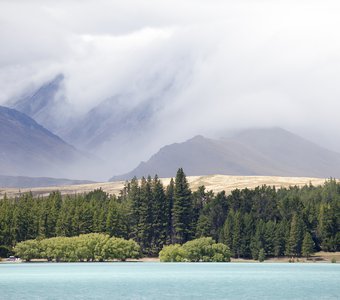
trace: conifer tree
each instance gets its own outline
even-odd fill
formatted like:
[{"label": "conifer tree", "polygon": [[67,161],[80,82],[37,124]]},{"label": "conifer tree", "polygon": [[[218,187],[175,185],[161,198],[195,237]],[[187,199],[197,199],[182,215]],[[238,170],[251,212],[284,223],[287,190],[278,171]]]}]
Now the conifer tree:
[{"label": "conifer tree", "polygon": [[236,255],[235,254],[233,244],[233,236],[234,228],[233,230],[234,222],[234,216],[235,214],[233,210],[230,210],[224,224],[223,229],[223,233],[222,242],[227,245],[230,249],[232,256]]},{"label": "conifer tree", "polygon": [[254,221],[250,213],[246,213],[243,218],[243,229],[241,238],[242,240],[242,248],[241,252],[243,257],[247,258],[251,258],[251,251],[250,247],[251,241],[251,237],[253,236],[254,230]]},{"label": "conifer tree", "polygon": [[289,233],[289,227],[287,226],[285,221],[280,221],[275,228],[274,239],[273,243],[274,249],[274,256],[278,257],[284,255],[285,245],[285,235],[286,229]]},{"label": "conifer tree", "polygon": [[46,232],[45,236],[48,237],[52,237],[56,236],[56,231],[55,233],[56,228],[56,224],[58,219],[58,215],[62,204],[62,198],[60,192],[52,192],[48,198],[47,202],[48,202],[49,207],[48,207],[45,229],[46,227]]},{"label": "conifer tree", "polygon": [[152,245],[153,237],[153,201],[151,187],[151,177],[149,176],[147,181],[143,176],[141,180],[140,193],[140,201],[139,214],[140,222],[139,226],[140,238],[140,243],[143,253],[152,257],[153,253]]},{"label": "conifer tree", "polygon": [[129,215],[128,217],[130,221],[130,238],[134,239],[137,243],[141,243],[140,228],[140,205],[141,207],[140,198],[140,190],[137,178],[135,176],[131,181],[129,185],[129,189],[127,199],[128,197],[129,209]]},{"label": "conifer tree", "polygon": [[187,180],[182,168],[180,168],[177,173],[175,181],[174,197],[173,214],[174,240],[174,242],[182,244],[186,242],[191,238],[192,234],[192,230],[191,226],[192,222],[192,202],[191,191],[188,184]]},{"label": "conifer tree", "polygon": [[265,238],[266,224],[261,218],[257,223],[256,227],[255,234],[252,238],[251,243],[251,248],[252,258],[256,260],[258,259],[260,250],[263,249],[264,249],[265,243]]},{"label": "conifer tree", "polygon": [[[58,215],[58,219],[56,223],[56,228],[55,233],[56,231],[56,236],[69,236],[68,224],[67,215],[67,209],[66,205],[62,205],[61,209],[60,207],[60,212]],[[41,236],[39,237],[43,237],[45,236]]]},{"label": "conifer tree", "polygon": [[168,219],[167,212],[167,203],[163,185],[157,175],[153,178],[152,187],[153,221],[152,223],[153,231],[153,251],[155,255],[162,249],[166,242],[167,224]]},{"label": "conifer tree", "polygon": [[167,185],[166,194],[166,199],[167,203],[166,212],[167,218],[166,237],[166,244],[169,245],[173,243],[174,243],[174,237],[173,218],[173,213],[174,193],[174,181],[172,177],[168,186]]},{"label": "conifer tree", "polygon": [[109,201],[108,208],[108,209],[106,221],[106,231],[110,236],[111,237],[113,236],[118,237],[120,236],[119,229],[119,218],[118,205],[117,201],[113,198]]},{"label": "conifer tree", "polygon": [[314,252],[314,247],[315,245],[311,235],[309,232],[306,232],[303,240],[302,247],[302,255],[306,257],[308,259],[310,255],[312,255]]},{"label": "conifer tree", "polygon": [[303,230],[303,226],[301,218],[295,213],[294,214],[291,221],[290,231],[288,243],[288,253],[286,254],[293,256],[299,256],[301,255],[301,251],[303,236],[304,231]]},{"label": "conifer tree", "polygon": [[237,211],[234,216],[233,221],[234,221],[233,226],[233,239],[232,244],[233,248],[233,252],[235,256],[235,257],[240,258],[241,252],[241,246],[242,246],[241,242],[242,226],[241,215],[239,211]]},{"label": "conifer tree", "polygon": [[275,221],[269,220],[266,224],[265,235],[264,233],[265,248],[265,252],[267,256],[272,256],[274,255],[274,251],[275,235],[277,225]]}]

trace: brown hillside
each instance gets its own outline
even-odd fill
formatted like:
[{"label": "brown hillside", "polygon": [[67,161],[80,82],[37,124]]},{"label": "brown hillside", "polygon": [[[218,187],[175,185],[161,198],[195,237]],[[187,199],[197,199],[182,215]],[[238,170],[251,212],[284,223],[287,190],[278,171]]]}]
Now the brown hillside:
[{"label": "brown hillside", "polygon": [[[325,178],[293,177],[261,176],[239,176],[217,175],[210,175],[208,176],[188,176],[187,178],[192,190],[196,190],[200,186],[204,185],[207,190],[213,190],[214,192],[218,192],[224,190],[228,193],[235,189],[252,188],[263,185],[275,186],[276,187],[303,186],[307,184],[321,185],[325,182]],[[6,193],[8,197],[13,197],[18,196],[22,193],[31,191],[35,195],[47,196],[51,191],[59,190],[63,195],[70,194],[90,192],[91,190],[102,188],[106,193],[118,195],[124,185],[124,181],[117,181],[115,182],[109,182],[74,185],[70,185],[55,187],[47,187],[26,189],[6,188],[0,188],[0,198],[3,198],[4,194]],[[168,185],[171,178],[163,178],[162,181],[164,185]]]}]

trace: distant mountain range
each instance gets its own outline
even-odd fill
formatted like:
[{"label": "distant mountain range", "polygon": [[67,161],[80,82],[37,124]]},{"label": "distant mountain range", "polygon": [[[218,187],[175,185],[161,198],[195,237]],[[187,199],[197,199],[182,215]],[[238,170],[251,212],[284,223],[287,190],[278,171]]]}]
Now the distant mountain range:
[{"label": "distant mountain range", "polygon": [[101,152],[105,152],[106,145],[111,141],[116,144],[123,144],[134,138],[138,138],[139,134],[148,123],[153,113],[156,101],[149,99],[146,101],[138,100],[142,104],[127,108],[124,103],[130,101],[130,95],[116,95],[109,98],[98,101],[98,104],[84,114],[72,114],[72,108],[66,100],[64,90],[64,76],[61,73],[50,81],[47,82],[29,94],[25,94],[17,99],[11,99],[6,105],[28,115],[49,130],[55,133],[64,140],[80,149],[94,153]]},{"label": "distant mountain range", "polygon": [[127,180],[131,178],[157,174],[161,177],[173,177],[179,167],[183,167],[187,175],[209,175],[213,174],[238,175],[296,176],[320,177],[324,178],[335,177],[340,178],[340,154],[326,149],[281,128],[272,128],[268,129],[253,129],[240,132],[232,137],[218,140],[197,136],[183,143],[177,143],[163,147],[146,162],[143,162],[131,172],[113,177],[109,180]]},{"label": "distant mountain range", "polygon": [[4,175],[11,175],[40,176],[48,174],[55,176],[65,175],[65,166],[72,164],[81,159],[87,160],[86,155],[79,151],[45,128],[28,116],[18,111],[6,107],[0,106],[0,173]]},{"label": "distant mountain range", "polygon": [[[152,131],[157,125],[153,123],[162,104],[162,97],[151,99],[142,99],[140,95],[115,95],[106,99],[98,100],[97,105],[83,114],[73,114],[72,109],[65,96],[64,83],[65,77],[60,74],[31,93],[7,102],[11,107],[20,111],[0,110],[1,117],[0,139],[0,174],[59,177],[66,177],[65,173],[74,162],[85,155],[76,149],[97,155],[105,160],[89,163],[86,159],[71,170],[74,178],[83,174],[88,178],[96,178],[99,173],[102,178],[109,176],[113,167],[117,170],[125,170],[150,151],[148,141],[152,139]],[[217,140],[201,136],[197,136],[185,142],[169,145],[162,148],[146,162],[142,163],[130,172],[110,178],[113,180],[122,180],[154,174],[164,177],[174,176],[178,167],[183,167],[188,175],[210,175],[214,174],[243,175],[334,177],[340,177],[340,154],[326,149],[285,130],[278,128],[246,130],[227,138]],[[46,170],[53,171],[47,174]]]},{"label": "distant mountain range", "polygon": [[85,184],[94,183],[93,181],[81,180],[59,179],[55,178],[43,177],[36,177],[14,176],[10,176],[0,175],[0,188],[25,188],[46,187],[59,186],[72,185]]},{"label": "distant mountain range", "polygon": [[[65,77],[60,74],[32,91],[24,93],[20,96],[7,101],[6,105],[27,115],[47,129],[57,135],[64,141],[83,151],[103,160],[88,167],[84,164],[77,169],[82,169],[82,174],[78,175],[75,168],[71,171],[76,177],[84,175],[88,178],[99,180],[103,180],[111,175],[113,166],[116,170],[125,170],[133,166],[150,151],[151,145],[147,142],[155,127],[154,121],[158,110],[163,105],[162,98],[155,95],[151,98],[145,98],[145,95],[137,94],[115,94],[110,97],[99,99],[93,107],[87,111],[75,111],[73,105],[68,101],[65,83]],[[132,151],[139,147],[139,152]],[[125,160],[116,159],[124,156]]]}]

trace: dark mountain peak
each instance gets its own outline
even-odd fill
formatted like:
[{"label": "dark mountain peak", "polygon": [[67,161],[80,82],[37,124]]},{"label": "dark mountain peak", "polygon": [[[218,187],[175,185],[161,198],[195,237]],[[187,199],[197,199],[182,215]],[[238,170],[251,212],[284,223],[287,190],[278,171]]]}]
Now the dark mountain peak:
[{"label": "dark mountain peak", "polygon": [[340,154],[325,149],[280,127],[271,128],[255,128],[242,131],[229,138],[218,140],[211,139],[200,136],[196,136],[182,143],[176,143],[164,147],[141,166],[126,174],[112,178],[115,179],[126,179],[147,174],[157,174],[162,177],[170,177],[174,175],[178,167],[183,167],[188,175],[210,175],[214,174],[231,175],[252,175],[285,176],[332,177],[340,177]]},{"label": "dark mountain peak", "polygon": [[72,120],[72,110],[69,103],[66,100],[63,91],[64,74],[57,74],[52,80],[48,81],[31,93],[27,93],[18,99],[15,99],[8,102],[8,106],[21,112],[24,113],[41,124],[50,131],[57,132],[63,127],[63,123]]},{"label": "dark mountain peak", "polygon": [[25,131],[26,130],[35,131],[50,137],[57,140],[62,143],[66,143],[63,140],[39,124],[34,120],[25,114],[14,109],[9,108],[4,106],[0,106],[0,123],[3,129],[8,128],[6,129],[11,129],[17,131],[21,129]]},{"label": "dark mountain peak", "polygon": [[43,110],[51,106],[55,98],[56,93],[58,92],[62,83],[64,79],[64,74],[59,74],[51,80],[42,85],[42,86],[33,92],[33,94],[27,95],[16,101],[11,106],[17,110],[23,112],[29,116],[34,117],[38,114]]}]

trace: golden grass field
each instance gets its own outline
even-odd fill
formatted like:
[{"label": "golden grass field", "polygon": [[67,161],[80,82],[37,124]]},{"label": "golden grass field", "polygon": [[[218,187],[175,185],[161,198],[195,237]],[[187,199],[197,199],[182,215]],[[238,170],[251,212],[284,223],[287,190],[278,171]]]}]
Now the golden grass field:
[{"label": "golden grass field", "polygon": [[[187,179],[192,190],[197,190],[198,187],[204,185],[207,190],[211,190],[217,192],[224,190],[228,193],[235,189],[252,188],[263,185],[279,187],[300,186],[311,184],[316,186],[324,183],[326,179],[322,178],[296,177],[259,176],[240,176],[218,175],[211,175],[207,176],[188,176]],[[124,186],[125,181],[119,181],[115,182],[107,182],[87,184],[52,187],[30,188],[21,189],[15,188],[0,188],[0,198],[3,198],[6,193],[8,197],[16,197],[23,193],[31,191],[35,195],[46,196],[53,191],[59,190],[62,195],[85,193],[99,188],[108,193],[118,195],[120,191]],[[162,181],[165,186],[169,184],[171,178],[161,178]]]}]

